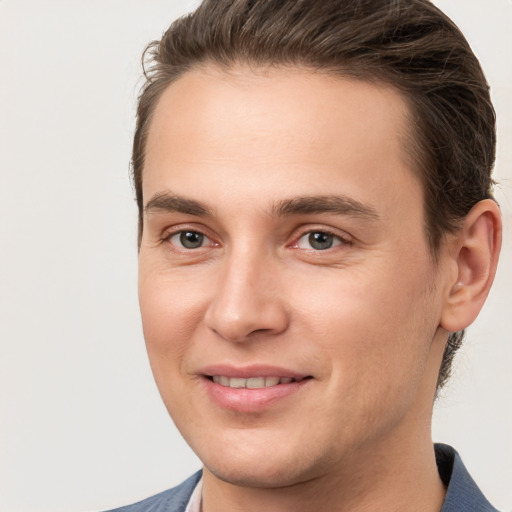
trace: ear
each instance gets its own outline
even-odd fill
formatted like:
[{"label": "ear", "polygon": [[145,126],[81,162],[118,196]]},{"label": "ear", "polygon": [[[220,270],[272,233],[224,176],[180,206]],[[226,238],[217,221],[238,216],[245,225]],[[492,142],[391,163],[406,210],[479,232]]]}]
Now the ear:
[{"label": "ear", "polygon": [[456,332],[465,328],[475,320],[485,302],[495,276],[501,244],[502,229],[501,214],[498,206],[494,201],[487,199],[476,204],[467,215],[461,229],[455,236],[450,257],[455,262],[456,274],[456,279],[452,278],[448,284],[446,299],[442,313],[440,325],[449,332]]}]

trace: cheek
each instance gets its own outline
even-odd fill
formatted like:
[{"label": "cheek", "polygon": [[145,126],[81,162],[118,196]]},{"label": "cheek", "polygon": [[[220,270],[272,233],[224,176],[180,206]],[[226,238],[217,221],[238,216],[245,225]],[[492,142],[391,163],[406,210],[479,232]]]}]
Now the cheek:
[{"label": "cheek", "polygon": [[417,375],[425,361],[430,341],[435,331],[433,304],[429,290],[430,276],[420,275],[412,269],[402,267],[398,264],[391,266],[372,265],[371,270],[358,272],[338,271],[335,275],[316,282],[316,286],[312,289],[305,281],[292,292],[295,297],[308,297],[298,304],[299,316],[305,324],[302,328],[311,331],[311,338],[317,340],[331,361],[332,371],[349,386],[364,386],[374,383],[380,387],[392,386]]},{"label": "cheek", "polygon": [[170,273],[154,271],[146,268],[141,264],[139,272],[139,300],[145,341],[151,365],[157,380],[160,372],[165,372],[165,367],[179,365],[183,359],[183,355],[192,337],[192,334],[201,321],[202,313],[201,300],[201,291],[193,288],[190,284],[179,283]]}]

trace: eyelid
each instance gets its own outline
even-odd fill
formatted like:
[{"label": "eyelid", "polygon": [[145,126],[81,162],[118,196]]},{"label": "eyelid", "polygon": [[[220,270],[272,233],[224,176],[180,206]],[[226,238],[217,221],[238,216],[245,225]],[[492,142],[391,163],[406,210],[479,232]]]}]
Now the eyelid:
[{"label": "eyelid", "polygon": [[[293,242],[289,245],[293,248],[296,248],[306,250],[310,250],[316,252],[326,252],[330,249],[334,249],[336,247],[340,245],[351,245],[354,239],[346,233],[329,227],[323,226],[314,226],[308,225],[300,228],[297,233],[293,237]],[[337,238],[340,242],[332,247],[323,251],[311,248],[312,249],[304,249],[298,246],[300,240],[311,233],[323,233]]]},{"label": "eyelid", "polygon": [[[187,252],[192,251],[198,251],[198,250],[210,247],[218,247],[220,245],[209,232],[210,231],[205,228],[189,224],[180,224],[175,226],[165,229],[161,237],[161,241],[167,243],[175,248],[175,250]],[[172,243],[171,239],[175,236],[185,232],[192,232],[200,234],[211,243],[193,249],[180,246]]]}]

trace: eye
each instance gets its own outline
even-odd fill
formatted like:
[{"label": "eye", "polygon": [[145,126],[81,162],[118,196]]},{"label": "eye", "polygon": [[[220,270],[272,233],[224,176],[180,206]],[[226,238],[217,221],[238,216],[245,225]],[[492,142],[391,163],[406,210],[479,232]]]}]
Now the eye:
[{"label": "eye", "polygon": [[187,249],[196,249],[204,246],[205,242],[209,240],[205,235],[199,232],[190,230],[185,230],[173,234],[168,240],[175,246],[180,247]]},{"label": "eye", "polygon": [[312,231],[307,233],[300,238],[297,243],[297,247],[304,249],[311,249],[319,251],[326,250],[339,245],[344,242],[340,237],[328,232],[322,231]]}]

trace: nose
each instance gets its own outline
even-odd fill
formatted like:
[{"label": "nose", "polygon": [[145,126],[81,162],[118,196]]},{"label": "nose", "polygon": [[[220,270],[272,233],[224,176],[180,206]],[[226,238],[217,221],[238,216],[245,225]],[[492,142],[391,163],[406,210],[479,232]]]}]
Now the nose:
[{"label": "nose", "polygon": [[247,254],[232,254],[223,264],[222,270],[218,275],[214,292],[205,314],[206,325],[219,336],[226,340],[234,342],[246,342],[262,335],[276,335],[283,332],[287,329],[289,320],[286,306],[279,285],[279,270],[269,262],[262,258],[252,257]]}]

